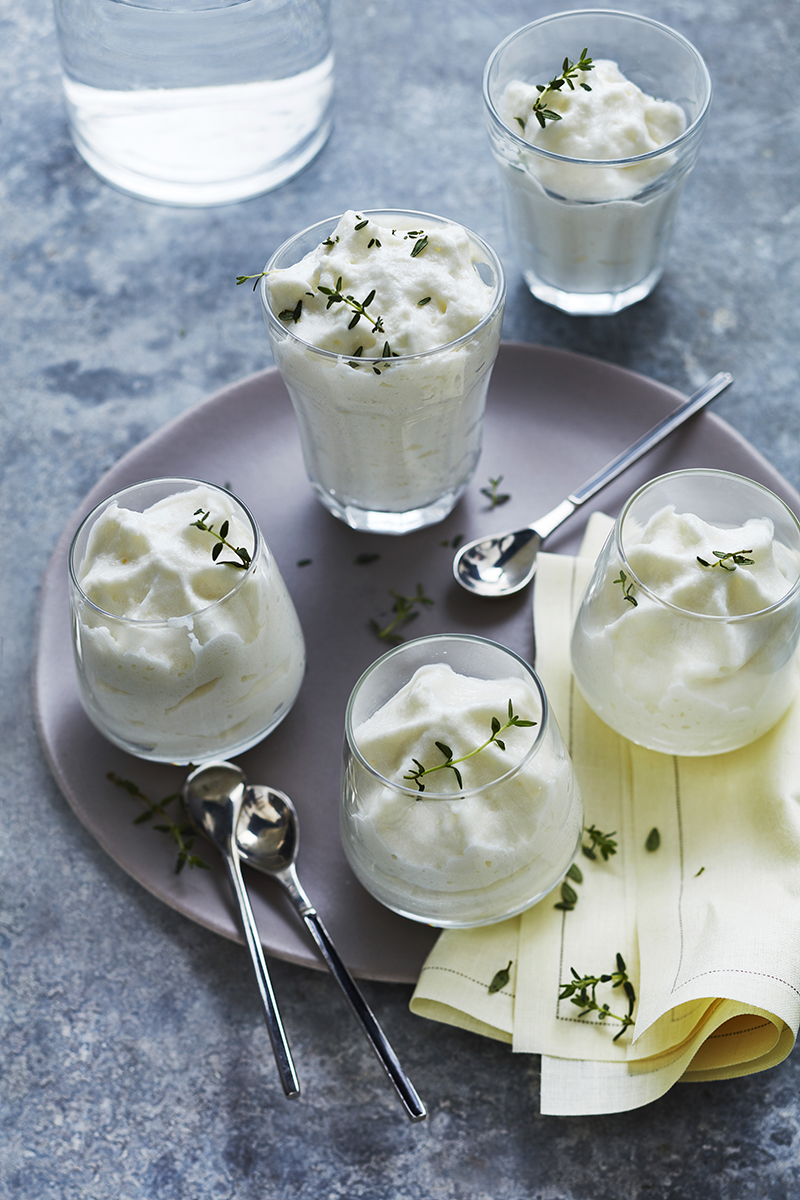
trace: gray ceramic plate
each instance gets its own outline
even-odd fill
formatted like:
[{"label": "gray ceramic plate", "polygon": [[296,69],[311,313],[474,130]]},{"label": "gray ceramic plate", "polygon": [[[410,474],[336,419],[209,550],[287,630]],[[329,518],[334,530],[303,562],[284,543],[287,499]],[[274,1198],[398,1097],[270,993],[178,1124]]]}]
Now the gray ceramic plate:
[{"label": "gray ceramic plate", "polygon": [[[378,980],[414,982],[437,932],[399,917],[374,902],[350,874],[338,836],[339,771],[344,713],[349,692],[362,671],[386,648],[369,627],[370,618],[388,621],[392,603],[389,588],[411,595],[419,582],[433,601],[408,628],[409,637],[444,631],[472,632],[499,640],[530,660],[533,654],[529,591],[502,601],[468,597],[451,579],[452,541],[517,526],[545,512],[680,402],[680,394],[651,380],[591,358],[542,347],[504,343],[491,381],[482,460],[466,496],[443,524],[399,539],[360,534],[342,525],[321,507],[307,485],[290,403],[276,370],[268,370],[225,389],[167,425],[120,460],[93,489],[65,528],[43,581],[35,672],[36,709],[41,739],[54,774],[73,811],[118,864],[156,896],[192,919],[225,936],[240,939],[224,877],[211,848],[200,848],[214,870],[173,872],[174,850],[167,837],[132,822],[140,806],[105,778],[109,770],[136,782],[152,799],[162,798],[182,784],[181,770],[135,760],[108,744],[83,715],[76,688],[70,640],[66,564],[69,542],[82,516],[110,492],[145,478],[184,475],[230,486],[251,507],[276,557],[298,609],[308,645],[308,672],[295,709],[270,737],[239,760],[252,781],[279,787],[293,797],[301,818],[300,876],[353,973]],[[766,461],[720,419],[704,413],[611,486],[553,536],[547,550],[573,551],[592,506],[616,513],[627,496],[647,478],[680,467],[714,465],[764,482],[800,512],[800,498]],[[265,950],[283,959],[314,967],[321,965],[300,924],[271,880],[246,872]],[[500,474],[511,500],[492,512],[480,489]],[[364,552],[381,556],[365,566],[354,562]]]}]

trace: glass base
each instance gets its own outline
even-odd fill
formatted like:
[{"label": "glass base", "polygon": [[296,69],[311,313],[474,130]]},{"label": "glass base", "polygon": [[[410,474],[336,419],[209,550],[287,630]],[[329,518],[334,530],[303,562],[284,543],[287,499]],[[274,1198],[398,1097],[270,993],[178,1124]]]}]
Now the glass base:
[{"label": "glass base", "polygon": [[523,272],[524,279],[534,297],[545,303],[571,315],[608,315],[616,313],[640,301],[649,295],[659,281],[663,273],[663,267],[652,272],[642,280],[624,290],[615,292],[579,293],[565,291],[546,283],[529,270]]},{"label": "glass base", "polygon": [[442,521],[452,510],[466,487],[466,483],[457,491],[448,493],[429,505],[404,512],[372,510],[344,504],[316,485],[311,485],[319,500],[333,515],[353,529],[376,534],[402,535]]},{"label": "glass base", "polygon": [[138,199],[173,207],[211,207],[237,203],[272,191],[295,176],[311,162],[322,149],[331,132],[332,122],[328,120],[298,154],[282,159],[262,171],[239,178],[187,182],[159,178],[139,172],[125,165],[110,160],[95,151],[73,123],[71,131],[75,147],[89,167],[105,182],[120,192]]}]

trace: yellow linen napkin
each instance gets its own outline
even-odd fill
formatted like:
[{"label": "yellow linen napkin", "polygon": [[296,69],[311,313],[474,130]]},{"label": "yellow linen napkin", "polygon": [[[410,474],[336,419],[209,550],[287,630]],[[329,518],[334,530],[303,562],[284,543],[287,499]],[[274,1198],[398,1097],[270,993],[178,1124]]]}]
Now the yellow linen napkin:
[{"label": "yellow linen napkin", "polygon": [[[684,759],[643,750],[620,737],[595,717],[575,688],[569,665],[569,640],[575,613],[611,519],[598,514],[591,519],[580,557],[541,555],[534,597],[537,667],[575,764],[586,806],[586,824],[615,835],[619,851],[606,862],[578,857],[584,883],[572,885],[580,898],[572,912],[555,909],[558,891],[518,918],[480,929],[443,932],[424,966],[410,1006],[413,1012],[512,1043],[513,1051],[542,1054],[540,1111],[558,1116],[623,1112],[658,1098],[678,1080],[701,1081],[744,1075],[777,1064],[791,1051],[800,1023],[800,705],[797,701],[779,724],[756,743],[727,755]],[[587,1015],[558,995],[573,966],[581,975],[611,973],[620,952],[637,993],[635,1025],[614,1042],[620,1023]],[[622,991],[600,984],[596,997],[617,1013],[628,1012]],[[490,996],[487,984],[511,960],[510,983]],[[660,848],[648,852],[644,845],[652,828],[660,832]]]}]

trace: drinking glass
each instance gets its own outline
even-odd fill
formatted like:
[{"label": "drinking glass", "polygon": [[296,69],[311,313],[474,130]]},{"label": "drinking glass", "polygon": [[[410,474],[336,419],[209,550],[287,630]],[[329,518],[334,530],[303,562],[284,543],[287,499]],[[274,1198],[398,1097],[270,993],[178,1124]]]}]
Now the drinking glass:
[{"label": "drinking glass", "polygon": [[[484,70],[483,91],[490,143],[502,180],[508,234],[529,288],[535,297],[569,314],[612,314],[648,296],[663,274],[677,205],[684,183],[697,158],[711,99],[711,82],[704,61],[696,49],[679,33],[647,17],[608,10],[580,10],[546,16],[514,32],[495,49]],[[617,64],[622,74],[646,94],[678,105],[687,117],[684,131],[670,143],[648,153],[608,160],[567,157],[527,142],[511,116],[502,117],[504,91],[512,81],[543,85],[556,74],[566,55],[578,57],[585,46],[593,60],[608,59]]]},{"label": "drinking glass", "polygon": [[[451,511],[471,479],[480,456],[485,403],[491,372],[499,347],[505,295],[505,275],[495,252],[475,234],[466,230],[473,246],[475,271],[493,288],[489,310],[476,326],[454,341],[418,354],[376,359],[335,354],[307,343],[271,309],[266,274],[261,283],[262,308],[273,355],[294,406],[307,474],[317,497],[328,510],[351,527],[376,533],[401,534],[442,520]],[[265,272],[292,266],[331,235],[342,218],[333,216],[291,237],[270,257]],[[443,218],[407,210],[365,210],[363,216],[402,230],[461,225]]]},{"label": "drinking glass", "polygon": [[[627,501],[599,557],[575,622],[571,646],[574,677],[587,703],[605,723],[635,743],[664,753],[696,756],[727,752],[757,739],[780,719],[798,692],[798,639],[800,635],[800,522],[784,502],[765,487],[744,477],[718,470],[694,469],[664,475],[644,485]],[[758,550],[753,550],[753,527],[742,529],[738,567],[730,546],[707,545],[704,534],[662,553],[648,550],[647,523],[672,508],[724,531],[741,528],[752,518],[766,519],[772,526],[776,599],[751,611],[754,591],[747,567],[760,559],[767,569],[769,523]],[[713,611],[695,611],[692,607],[708,581],[707,572],[716,572],[713,582],[727,584],[728,607],[715,598]]]},{"label": "drinking glass", "polygon": [[[384,905],[409,918],[443,927],[470,927],[496,922],[530,907],[554,888],[566,874],[576,852],[583,826],[583,806],[573,769],[539,678],[526,662],[504,646],[474,635],[439,634],[399,645],[372,664],[355,685],[346,712],[342,781],[341,836],[348,861],[364,887]],[[441,764],[446,749],[458,765],[410,779],[422,765]],[[448,735],[453,745],[442,742],[441,726],[448,703],[455,728]],[[531,727],[505,728],[513,701],[514,714],[534,723]],[[471,754],[494,731],[504,748],[492,746]]]},{"label": "drinking glass", "polygon": [[[227,490],[190,479],[168,478],[143,481],[107,497],[85,518],[72,541],[69,560],[73,644],[81,699],[87,715],[105,737],[131,754],[144,759],[184,764],[233,757],[259,742],[284,719],[297,697],[305,667],[304,641],[296,611],[277,566],[251,512]],[[149,546],[136,525],[123,514],[113,542],[98,521],[116,507],[139,514],[165,499],[186,494],[186,538],[208,540],[208,570],[193,575],[192,590],[207,597],[209,602],[188,613],[177,599],[183,581],[162,564],[154,584],[147,566]],[[124,611],[131,596],[141,598],[152,585],[167,594],[174,611],[158,619],[139,620],[102,609],[81,587],[90,561],[103,561],[105,603]],[[235,557],[226,549],[217,562],[210,555],[217,540],[194,527],[198,495],[209,511],[208,521],[220,532],[224,520],[246,530],[243,536],[251,560],[245,570],[229,566],[223,560]],[[176,544],[176,563],[182,556],[182,548]]]}]

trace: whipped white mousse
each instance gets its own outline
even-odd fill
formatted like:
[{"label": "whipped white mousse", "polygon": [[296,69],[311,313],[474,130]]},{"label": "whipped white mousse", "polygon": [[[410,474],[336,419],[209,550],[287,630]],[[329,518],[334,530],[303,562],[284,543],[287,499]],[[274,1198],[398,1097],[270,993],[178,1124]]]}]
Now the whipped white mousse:
[{"label": "whipped white mousse", "polygon": [[572,640],[572,657],[576,680],[587,701],[604,721],[633,741],[664,752],[691,755],[718,753],[746,744],[767,731],[781,717],[798,691],[797,607],[779,605],[795,586],[800,568],[797,556],[775,539],[772,520],[756,517],[735,528],[712,526],[691,513],[679,513],[670,504],[653,514],[644,527],[625,529],[624,546],[627,562],[621,567],[616,554],[608,558],[604,574],[593,581],[578,616]]},{"label": "whipped white mousse", "polygon": [[[684,132],[687,117],[677,104],[653,98],[625,77],[613,61],[597,60],[592,70],[578,72],[573,91],[566,87],[547,93],[547,108],[559,114],[561,120],[547,120],[543,129],[532,108],[540,93],[534,85],[516,79],[507,85],[499,103],[499,116],[512,132],[545,153],[519,151],[498,159],[507,190],[509,229],[514,230],[528,284],[538,281],[566,293],[622,293],[661,271],[675,208],[685,172],[675,173],[676,156],[668,151],[658,154]],[[640,161],[624,164],[614,161],[654,154]]]},{"label": "whipped white mousse", "polygon": [[377,216],[348,211],[324,240],[294,264],[267,272],[263,294],[273,319],[266,319],[274,356],[295,407],[308,475],[323,502],[343,519],[360,527],[403,533],[404,525],[361,523],[358,511],[400,515],[440,504],[432,519],[445,516],[472,475],[480,452],[483,409],[490,374],[499,343],[504,286],[499,262],[492,267],[493,282],[485,283],[478,268],[488,254],[462,226],[426,216],[388,213]]},{"label": "whipped white mousse", "polygon": [[[163,761],[196,762],[239,752],[259,740],[285,716],[297,695],[305,669],[304,641],[294,606],[276,565],[262,539],[256,552],[254,531],[234,498],[221,490],[201,485],[165,497],[139,513],[112,501],[94,522],[75,576],[85,599],[73,596],[76,651],[83,701],[91,718],[109,738],[138,756]],[[253,559],[248,567],[228,565],[240,559],[226,546],[216,562],[211,555],[217,539],[195,526],[199,511],[218,532],[228,522],[227,541]]]},{"label": "whipped white mousse", "polygon": [[[542,730],[540,697],[520,679],[487,680],[458,674],[446,663],[421,666],[409,681],[376,712],[353,731],[354,742],[375,775],[353,760],[345,786],[343,841],[351,864],[366,888],[390,908],[438,924],[479,924],[495,921],[527,907],[556,886],[572,862],[582,825],[582,807],[572,768],[558,736]],[[532,727],[511,727],[500,735],[505,750],[493,743],[459,765],[463,788],[450,768],[423,776],[424,793],[406,778],[417,762],[431,768],[444,760],[436,742],[447,744],[456,760],[481,746],[489,737],[493,717],[504,725],[510,699],[518,716],[538,722]]]}]

